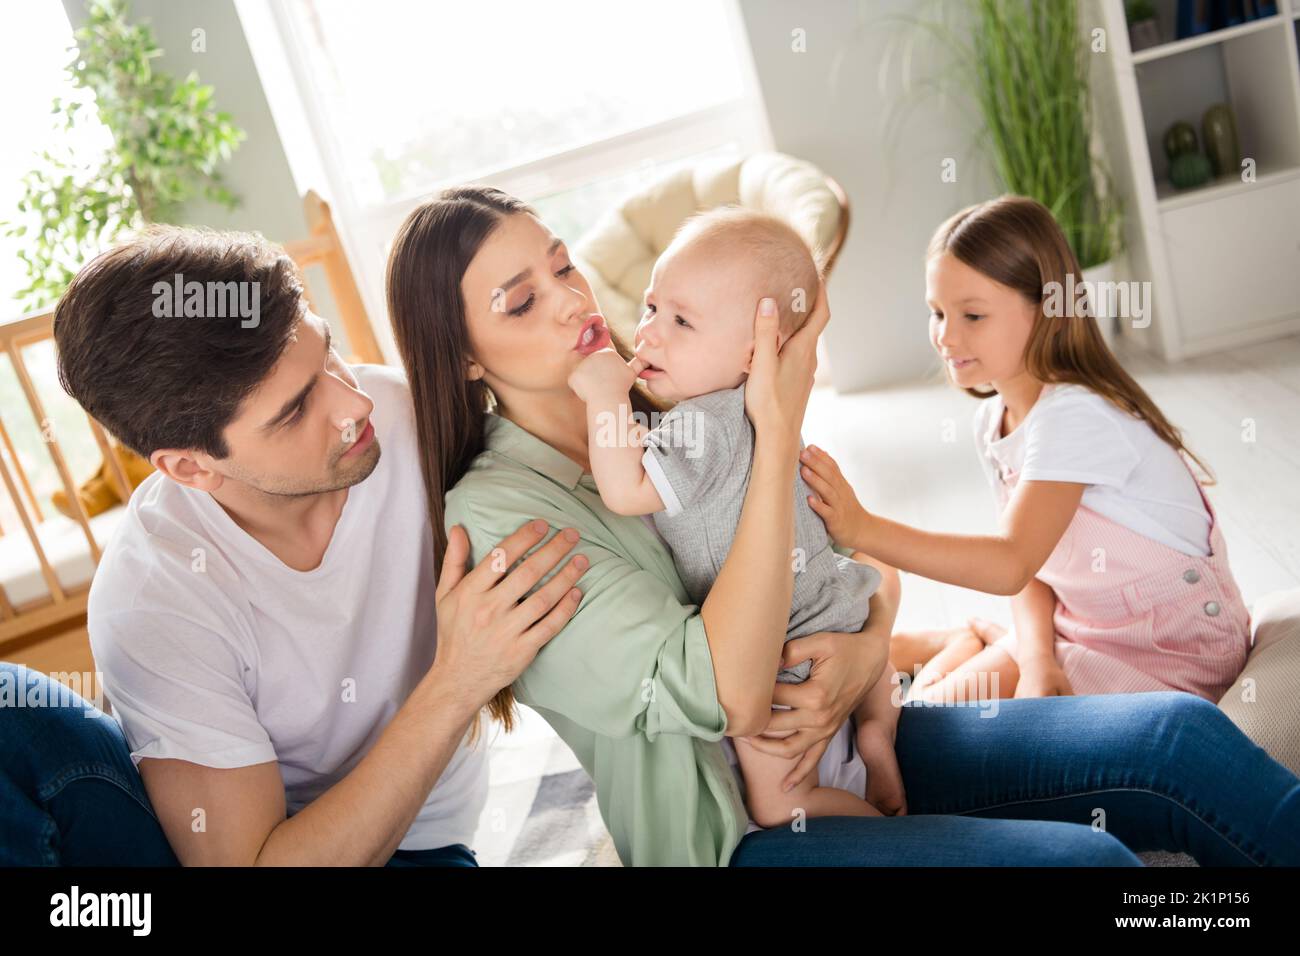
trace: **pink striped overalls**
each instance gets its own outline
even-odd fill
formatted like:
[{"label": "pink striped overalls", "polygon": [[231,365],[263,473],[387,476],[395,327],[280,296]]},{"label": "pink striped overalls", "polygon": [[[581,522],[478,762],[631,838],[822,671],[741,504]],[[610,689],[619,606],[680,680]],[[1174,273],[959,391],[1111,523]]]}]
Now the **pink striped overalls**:
[{"label": "pink striped overalls", "polygon": [[[1226,546],[1214,510],[1202,489],[1201,496],[1211,520],[1210,555],[1193,557],[1129,529],[1081,505],[1060,541],[1036,576],[1055,591],[1056,657],[1077,695],[1165,690],[1185,690],[1217,703],[1243,669],[1250,646],[1249,614],[1228,565]],[[998,495],[1004,509],[1018,480],[1018,473],[1004,469]],[[1015,657],[1015,635],[1010,632],[994,643]]]}]

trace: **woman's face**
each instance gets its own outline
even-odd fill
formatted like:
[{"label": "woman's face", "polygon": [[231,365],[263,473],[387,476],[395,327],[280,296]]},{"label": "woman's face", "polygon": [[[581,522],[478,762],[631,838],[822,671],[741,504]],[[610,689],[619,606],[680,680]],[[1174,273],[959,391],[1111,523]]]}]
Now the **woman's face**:
[{"label": "woman's face", "polygon": [[931,310],[929,329],[932,346],[943,360],[948,377],[957,386],[967,388],[1010,380],[1024,371],[1023,357],[1037,311],[1019,292],[992,279],[947,252],[931,259],[927,265],[927,303]]},{"label": "woman's face", "polygon": [[610,345],[609,334],[587,281],[572,263],[566,246],[532,215],[521,213],[505,217],[485,240],[465,272],[461,282],[472,358],[478,368],[471,369],[471,377],[481,376],[507,406],[523,393],[568,390],[567,377],[588,353]]}]

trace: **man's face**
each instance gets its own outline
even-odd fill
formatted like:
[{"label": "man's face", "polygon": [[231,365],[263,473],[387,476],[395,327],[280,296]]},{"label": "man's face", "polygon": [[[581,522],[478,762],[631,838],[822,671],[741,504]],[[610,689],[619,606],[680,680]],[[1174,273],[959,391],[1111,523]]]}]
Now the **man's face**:
[{"label": "man's face", "polygon": [[267,494],[293,496],[317,494],[347,488],[365,479],[374,469],[380,457],[380,446],[370,421],[373,401],[359,389],[357,379],[329,343],[329,327],[319,316],[307,311],[277,365],[244,404],[224,432],[231,454],[223,460],[197,456],[201,464],[229,480],[236,480]]}]

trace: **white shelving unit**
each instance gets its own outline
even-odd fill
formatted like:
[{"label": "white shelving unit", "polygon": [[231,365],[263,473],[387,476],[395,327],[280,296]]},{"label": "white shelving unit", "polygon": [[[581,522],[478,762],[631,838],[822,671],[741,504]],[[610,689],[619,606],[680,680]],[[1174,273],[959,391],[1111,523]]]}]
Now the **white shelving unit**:
[{"label": "white shelving unit", "polygon": [[[1125,235],[1130,279],[1152,282],[1152,324],[1143,331],[1121,321],[1121,334],[1172,361],[1300,331],[1300,0],[1279,0],[1277,15],[1181,40],[1174,40],[1177,0],[1154,0],[1165,43],[1135,53],[1131,51],[1122,0],[1090,0],[1084,7],[1086,37],[1090,22],[1107,30],[1107,53],[1093,58],[1094,110],[1125,210]],[[1224,101],[1233,109],[1242,156],[1256,160],[1255,182],[1243,182],[1240,170],[1194,189],[1176,190],[1170,183],[1162,139],[1169,126],[1182,119],[1195,128],[1202,153],[1201,119],[1207,108]]]}]

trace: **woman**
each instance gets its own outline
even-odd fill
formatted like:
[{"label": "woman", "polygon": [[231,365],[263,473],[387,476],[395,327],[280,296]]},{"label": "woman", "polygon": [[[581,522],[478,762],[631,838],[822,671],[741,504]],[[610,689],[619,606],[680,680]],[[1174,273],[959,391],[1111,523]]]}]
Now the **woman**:
[{"label": "woman", "polygon": [[[464,525],[475,562],[487,559],[500,531],[535,516],[579,534],[575,550],[590,559],[578,612],[512,686],[517,697],[543,714],[593,777],[603,817],[624,864],[819,865],[1077,864],[1136,865],[1133,850],[1171,848],[1213,864],[1300,864],[1300,780],[1257,748],[1211,703],[1177,693],[1005,701],[992,720],[976,708],[906,706],[899,720],[897,750],[911,816],[882,818],[812,818],[797,832],[783,828],[745,833],[745,811],[719,740],[767,731],[799,730],[786,740],[753,740],[785,756],[807,751],[792,777],[817,766],[825,774],[848,757],[844,718],[882,669],[896,605],[894,592],[875,597],[867,628],[859,635],[821,634],[785,645],[786,663],[815,657],[813,677],[803,685],[775,685],[791,592],[792,488],[802,418],[811,384],[815,338],[829,317],[822,298],[808,322],[776,355],[774,321],[759,317],[746,405],[757,435],[754,465],[734,546],[703,607],[689,604],[668,553],[644,521],[605,510],[590,476],[583,406],[566,384],[591,327],[599,329],[598,304],[563,244],[520,202],[492,188],[454,188],[412,212],[394,242],[388,270],[388,306],[413,393],[434,533],[443,548],[445,526]],[[511,689],[494,700],[493,714],[510,728]],[[1103,808],[1112,832],[1091,826]],[[1253,783],[1248,795],[1231,785],[1242,778]],[[772,715],[773,702],[795,708]]]}]

